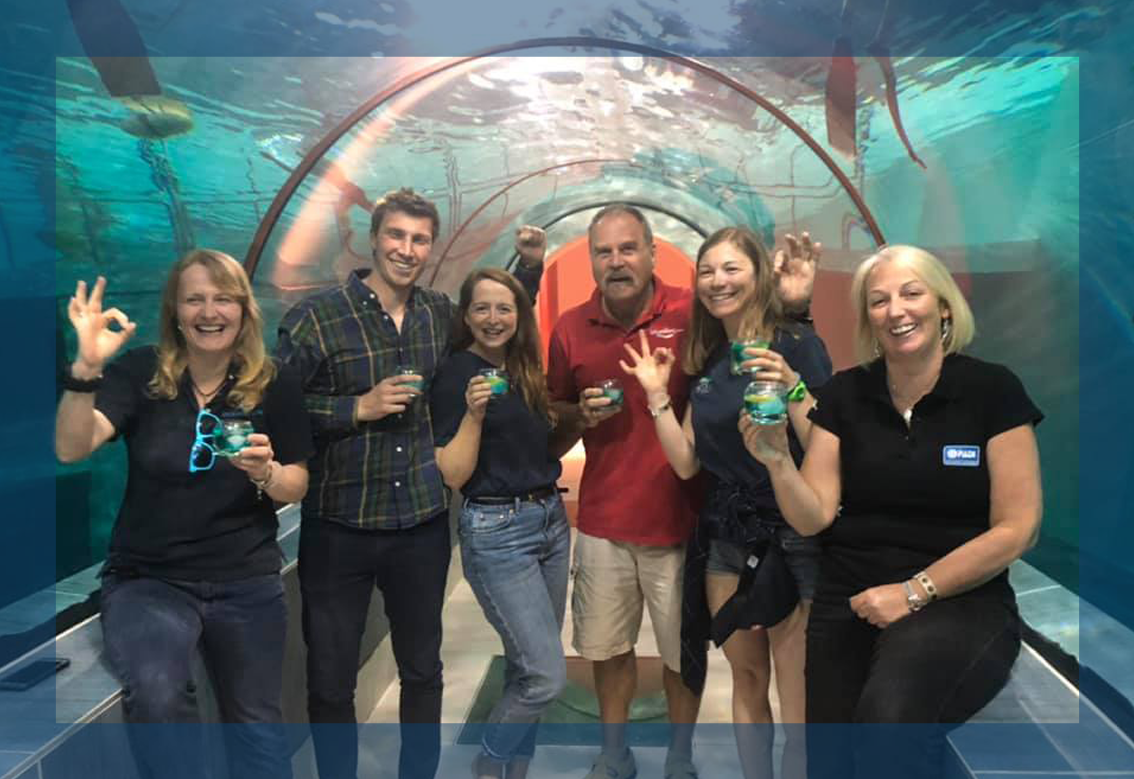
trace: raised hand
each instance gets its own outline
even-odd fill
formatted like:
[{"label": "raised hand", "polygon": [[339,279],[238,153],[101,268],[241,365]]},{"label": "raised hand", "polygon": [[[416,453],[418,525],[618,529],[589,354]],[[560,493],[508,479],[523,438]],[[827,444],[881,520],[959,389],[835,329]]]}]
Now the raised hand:
[{"label": "raised hand", "polygon": [[403,413],[421,391],[410,383],[422,381],[422,376],[414,374],[400,374],[385,378],[359,398],[356,410],[356,417],[362,421],[374,421],[389,415]]},{"label": "raised hand", "polygon": [[544,260],[547,246],[545,230],[532,225],[524,225],[517,229],[516,233],[515,248],[520,257],[522,263],[526,266],[534,266],[539,264]]},{"label": "raised hand", "polygon": [[[78,281],[75,292],[68,304],[68,315],[78,337],[78,353],[74,369],[87,375],[79,378],[89,378],[99,374],[105,364],[134,334],[137,326],[118,308],[103,309],[103,297],[106,285],[106,277],[99,276],[89,295],[85,281]],[[111,329],[111,323],[117,323],[118,330]]]},{"label": "raised hand", "polygon": [[774,425],[758,425],[753,422],[747,412],[741,409],[738,428],[742,436],[744,445],[749,454],[763,465],[768,466],[781,462],[784,458],[791,459],[786,430],[786,423],[782,422]]},{"label": "raised hand", "polygon": [[801,233],[798,239],[792,234],[785,234],[783,239],[787,249],[776,249],[774,256],[774,268],[777,284],[777,289],[785,311],[792,312],[805,311],[809,305],[812,297],[817,269],[823,245],[817,241],[813,243],[807,231]]},{"label": "raised hand", "polygon": [[466,390],[466,398],[467,413],[474,419],[481,422],[484,418],[487,410],[487,405],[492,395],[492,386],[486,378],[480,375],[471,377]]},{"label": "raised hand", "polygon": [[645,331],[640,329],[640,353],[627,343],[622,345],[632,361],[631,365],[620,359],[620,367],[627,373],[635,376],[648,396],[666,393],[669,379],[675,359],[673,351],[663,346],[651,351]]}]

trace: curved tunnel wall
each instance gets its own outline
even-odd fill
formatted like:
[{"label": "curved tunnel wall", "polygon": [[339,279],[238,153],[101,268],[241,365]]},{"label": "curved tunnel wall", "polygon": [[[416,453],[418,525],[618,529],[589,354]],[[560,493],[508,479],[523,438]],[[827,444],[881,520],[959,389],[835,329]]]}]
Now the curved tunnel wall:
[{"label": "curved tunnel wall", "polygon": [[[836,177],[804,143],[741,94],[650,51],[629,57],[595,57],[638,89],[626,97],[591,94],[569,69],[540,58],[494,69],[470,58],[429,97],[412,85],[378,112],[371,126],[343,138],[391,138],[398,149],[354,170],[333,143],[295,190],[297,199],[317,204],[313,230],[331,255],[342,247],[333,209],[353,182],[371,199],[393,184],[413,183],[441,202],[447,218],[442,243],[467,221],[451,267],[430,268],[448,291],[474,262],[507,262],[511,231],[519,221],[543,221],[600,197],[645,195],[713,229],[732,220],[767,225],[773,233],[810,226],[829,248],[816,292],[817,325],[834,353],[840,354],[846,273],[877,240]],[[1026,72],[993,62],[943,78],[940,64],[910,62],[903,68],[902,113],[929,170],[911,165],[895,144],[885,107],[866,97],[860,107],[861,155],[854,162],[826,154],[861,193],[888,239],[925,245],[941,254],[967,285],[977,311],[979,334],[975,354],[1007,363],[1021,375],[1049,417],[1040,428],[1048,517],[1040,550],[1053,571],[1077,555],[1078,483],[1077,419],[1063,412],[1077,392],[1078,307],[1077,174],[1074,155],[1049,153],[1077,148],[1078,70],[1058,60]],[[195,134],[139,148],[139,140],[98,124],[84,108],[85,92],[66,88],[89,77],[79,62],[60,63],[58,203],[61,242],[60,295],[79,277],[108,274],[116,297],[140,323],[139,341],[153,340],[157,277],[185,237],[238,254],[248,245],[249,225],[261,221],[296,168],[286,149],[308,148],[327,132],[300,110],[251,133],[253,92],[228,85],[231,108],[216,104],[216,73],[236,67],[264,94],[274,91],[300,107],[304,96],[292,90],[322,66],[286,61],[199,64],[154,60],[163,84],[199,79],[185,95],[198,117]],[[493,139],[494,123],[539,90],[557,97],[577,97],[573,110],[594,125],[583,146],[545,160],[529,158],[535,143],[554,140],[555,118],[539,114],[541,130],[510,149]],[[822,136],[821,92],[812,83],[786,81],[773,61],[714,61],[713,66],[768,98],[813,136]],[[91,549],[101,548],[116,505],[122,465],[110,453],[86,469],[60,468],[63,477],[90,481]],[[255,278],[269,324],[312,283],[334,279],[299,264],[291,292],[273,285],[267,259]],[[365,262],[365,211],[348,204],[354,251]],[[629,128],[624,149],[604,146],[606,123],[619,116]],[[565,243],[583,233],[579,223],[564,219],[554,240]],[[464,158],[462,143],[476,136],[493,152]],[[702,118],[703,133],[691,137],[679,110]],[[686,242],[658,229],[687,255],[696,250],[695,233]],[[405,81],[415,68],[398,66],[380,72]],[[290,205],[279,213],[284,231],[298,220]],[[468,136],[445,131],[449,119],[461,120]],[[727,153],[746,144],[760,151],[747,158]],[[398,133],[408,125],[417,134],[415,146]],[[223,175],[223,187],[202,188],[201,182]],[[524,92],[527,72],[541,89]],[[523,176],[553,166],[561,166],[510,186]],[[524,96],[510,101],[499,95],[511,88]],[[356,104],[373,92],[355,86]],[[489,101],[479,117],[472,99]],[[634,122],[650,126],[639,140]],[[1060,578],[1074,588],[1074,570]],[[653,93],[638,87],[655,80]]]}]

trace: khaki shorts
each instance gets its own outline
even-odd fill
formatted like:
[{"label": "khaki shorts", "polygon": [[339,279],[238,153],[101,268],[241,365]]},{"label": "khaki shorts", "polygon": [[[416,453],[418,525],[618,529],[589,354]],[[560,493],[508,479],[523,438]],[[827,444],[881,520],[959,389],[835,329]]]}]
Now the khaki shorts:
[{"label": "khaki shorts", "polygon": [[673,671],[680,672],[680,641],[684,547],[654,547],[607,540],[578,532],[576,538],[573,563],[574,583],[572,598],[573,646],[582,657],[594,661],[607,660],[630,651],[637,642],[644,605],[649,609],[658,648],[664,664]]}]

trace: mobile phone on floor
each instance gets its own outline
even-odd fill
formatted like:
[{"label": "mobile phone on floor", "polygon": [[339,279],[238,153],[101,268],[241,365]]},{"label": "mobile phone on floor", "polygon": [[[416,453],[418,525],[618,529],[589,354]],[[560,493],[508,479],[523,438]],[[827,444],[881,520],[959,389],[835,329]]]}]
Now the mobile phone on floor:
[{"label": "mobile phone on floor", "polygon": [[12,670],[0,676],[0,690],[15,691],[26,690],[43,680],[52,676],[70,665],[70,660],[62,657],[50,659],[39,659]]}]

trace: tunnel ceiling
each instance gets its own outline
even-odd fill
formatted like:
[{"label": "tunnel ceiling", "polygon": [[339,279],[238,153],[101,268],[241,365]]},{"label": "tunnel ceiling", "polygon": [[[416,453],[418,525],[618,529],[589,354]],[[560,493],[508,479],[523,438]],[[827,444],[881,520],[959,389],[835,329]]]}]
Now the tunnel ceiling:
[{"label": "tunnel ceiling", "polygon": [[[304,180],[269,239],[260,281],[298,288],[332,281],[344,263],[344,244],[333,214],[345,179],[372,199],[391,187],[410,183],[438,201],[444,216],[437,282],[447,289],[473,262],[506,260],[509,230],[520,220],[542,221],[587,204],[622,197],[668,205],[709,229],[739,220],[769,231],[820,225],[831,244],[859,250],[872,244],[858,212],[827,167],[774,117],[735,90],[669,60],[632,53],[574,47],[480,60],[417,85],[377,108],[329,150],[322,165]],[[390,83],[436,60],[428,58],[151,58],[166,95],[190,111],[194,127],[186,134],[156,142],[128,134],[132,112],[108,97],[88,59],[77,57],[58,60],[55,111],[57,246],[61,259],[119,275],[132,285],[141,270],[162,264],[182,245],[215,244],[241,257],[280,187],[307,153],[344,117]],[[926,145],[986,119],[985,92],[972,84],[1009,91],[1018,102],[1044,98],[1067,71],[1062,59],[901,58],[895,59],[903,114],[917,144]],[[709,67],[767,98],[819,141],[856,186],[883,169],[910,164],[894,135],[882,96],[881,73],[860,64],[860,155],[856,162],[837,155],[826,145],[823,88],[830,57],[704,58]],[[1022,55],[1033,53],[1020,32],[1004,43]],[[364,234],[365,213],[349,210],[349,227]],[[161,32],[147,29],[153,15],[139,22],[146,39]],[[365,240],[355,235],[354,254],[366,254]]]},{"label": "tunnel ceiling", "polygon": [[[628,200],[674,209],[708,230],[741,221],[771,234],[828,210],[838,219],[861,217],[829,167],[775,116],[733,87],[678,61],[627,53],[594,57],[510,56],[482,58],[439,73],[392,97],[357,122],[324,156],[336,169],[316,166],[303,181],[268,242],[259,278],[290,288],[325,283],[335,251],[333,209],[342,196],[342,180],[353,182],[371,199],[399,184],[413,184],[442,205],[443,227],[434,280],[443,289],[453,288],[475,262],[505,262],[511,230],[521,221],[547,222],[566,212],[597,201]],[[756,61],[719,63],[751,82],[783,80]],[[820,106],[813,100],[790,105],[797,120],[818,135],[824,123]],[[355,232],[365,234],[367,215],[361,208],[349,210]],[[279,157],[284,139],[272,139]],[[776,99],[787,104],[783,90]]]}]

